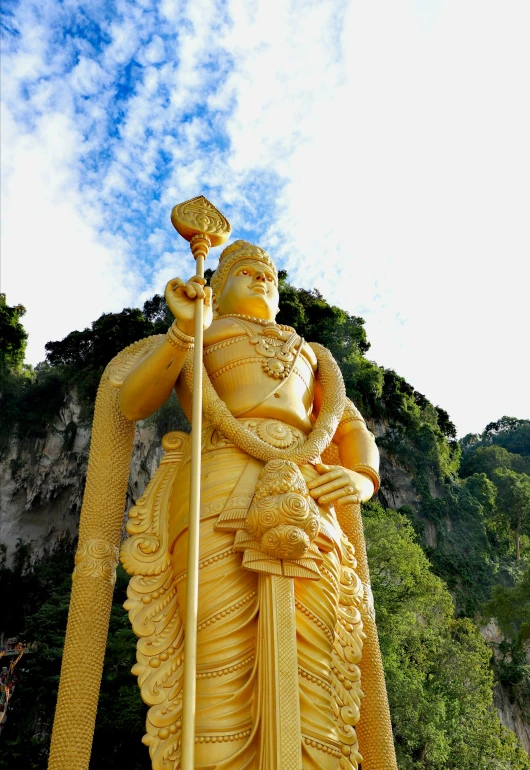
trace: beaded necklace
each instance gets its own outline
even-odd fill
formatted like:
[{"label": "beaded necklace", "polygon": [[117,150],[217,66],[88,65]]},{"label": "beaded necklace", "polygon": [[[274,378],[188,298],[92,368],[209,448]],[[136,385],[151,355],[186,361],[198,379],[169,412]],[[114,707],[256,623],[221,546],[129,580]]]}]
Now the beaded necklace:
[{"label": "beaded necklace", "polygon": [[293,333],[296,331],[292,327],[283,324],[279,324],[274,320],[264,319],[243,314],[225,314],[217,317],[215,320],[219,320],[227,318],[239,319],[245,321],[254,323],[266,327],[275,327],[281,330]]},{"label": "beaded necklace", "polygon": [[[250,342],[255,348],[256,352],[262,359],[263,370],[269,376],[275,379],[284,379],[288,377],[300,354],[304,341],[293,329],[286,340],[282,340],[282,333],[278,325],[267,325],[262,332],[258,332],[254,329],[240,316],[236,317],[232,316],[238,325],[242,327],[246,333]],[[299,349],[293,351],[297,344]]]}]

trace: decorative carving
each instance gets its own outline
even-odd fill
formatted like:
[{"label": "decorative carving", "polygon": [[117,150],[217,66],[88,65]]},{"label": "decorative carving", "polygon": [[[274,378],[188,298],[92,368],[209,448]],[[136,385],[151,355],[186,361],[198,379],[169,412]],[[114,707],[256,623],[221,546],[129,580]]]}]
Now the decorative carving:
[{"label": "decorative carving", "polygon": [[[288,377],[304,343],[303,339],[293,330],[287,340],[283,340],[281,328],[277,325],[268,324],[263,332],[257,332],[240,318],[232,315],[236,322],[244,328],[251,344],[255,346],[255,350],[262,358],[261,363],[266,374],[275,379],[284,379]],[[297,345],[297,349],[294,353],[293,350]]]},{"label": "decorative carving", "polygon": [[319,578],[318,564],[322,563],[322,557],[314,542],[319,532],[320,513],[309,493],[304,479],[297,465],[282,459],[276,459],[268,462],[262,471],[256,486],[254,497],[247,514],[243,529],[237,532],[233,550],[243,551],[243,566],[250,570],[293,577]]},{"label": "decorative carving", "polygon": [[128,598],[124,605],[129,614],[134,633],[140,638],[137,644],[137,662],[131,671],[137,676],[144,702],[150,706],[146,723],[147,733],[143,741],[149,746],[153,770],[166,770],[169,759],[179,757],[182,702],[182,675],[184,640],[183,626],[177,599],[177,586],[182,578],[173,574],[169,553],[168,532],[169,496],[183,458],[183,450],[190,437],[185,433],[174,431],[165,435],[162,444],[166,452],[155,475],[142,496],[130,511],[127,527],[130,537],[124,541],[121,550],[121,560],[126,570],[132,575],[127,592]]},{"label": "decorative carving", "polygon": [[175,431],[165,435],[161,442],[166,452],[155,475],[144,493],[130,510],[126,528],[130,537],[123,542],[121,550],[121,559],[124,567],[130,575],[158,575],[168,568],[170,562],[168,538],[168,526],[169,500],[174,480],[178,471],[189,436],[179,431]]},{"label": "decorative carving", "polygon": [[72,578],[75,580],[80,577],[96,577],[109,582],[114,585],[116,578],[116,569],[119,557],[119,549],[106,541],[98,538],[92,538],[80,544],[75,555],[75,566]]},{"label": "decorative carving", "polygon": [[209,240],[214,247],[225,242],[230,235],[231,227],[228,221],[217,208],[201,195],[179,204],[174,207],[171,214],[171,220],[175,228],[184,238],[190,241],[195,235],[202,234],[209,236]]},{"label": "decorative carving", "polygon": [[265,442],[274,447],[285,449],[291,448],[300,441],[300,434],[283,423],[275,420],[261,420],[256,427],[257,435]]},{"label": "decorative carving", "polygon": [[362,760],[359,750],[355,728],[360,718],[361,701],[363,694],[361,687],[361,673],[359,667],[362,655],[363,641],[366,637],[363,628],[361,612],[364,597],[363,586],[355,571],[356,565],[353,549],[346,537],[342,537],[342,550],[343,558],[340,570],[340,583],[338,617],[334,637],[332,652],[331,684],[334,694],[335,707],[334,714],[342,749],[343,758],[341,765],[342,770],[356,770]]}]

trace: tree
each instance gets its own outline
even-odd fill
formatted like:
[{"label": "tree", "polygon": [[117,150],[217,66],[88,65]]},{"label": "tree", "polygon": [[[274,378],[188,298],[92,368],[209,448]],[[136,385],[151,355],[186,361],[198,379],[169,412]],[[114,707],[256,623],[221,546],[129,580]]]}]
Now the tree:
[{"label": "tree", "polygon": [[485,473],[489,478],[493,480],[496,469],[510,469],[521,473],[530,472],[530,463],[529,458],[514,453],[499,445],[494,444],[489,446],[480,446],[473,450],[465,452],[461,467],[461,476],[466,477],[478,473]]},{"label": "tree", "polygon": [[493,475],[497,488],[497,495],[498,503],[501,507],[515,534],[516,546],[516,560],[520,561],[520,537],[522,532],[530,529],[530,476],[504,468],[498,468]]},{"label": "tree", "polygon": [[74,331],[61,341],[47,343],[45,347],[47,352],[47,360],[53,366],[69,364],[81,369],[86,366],[97,367],[103,367],[121,350],[136,341],[152,334],[152,324],[146,318],[142,311],[136,308],[126,308],[120,313],[104,313],[88,328],[82,331]]},{"label": "tree", "polygon": [[[9,586],[13,602],[23,603],[22,617],[18,617],[19,629],[32,651],[24,658],[24,668],[10,704],[9,719],[2,735],[2,749],[0,753],[0,770],[45,770],[57,695],[70,596],[73,555],[71,547],[60,547],[45,561],[31,566],[28,553],[22,546],[18,551],[19,570],[12,573],[9,583],[0,584],[2,588]],[[145,731],[146,708],[142,701],[135,677],[130,672],[135,660],[136,641],[123,606],[128,578],[121,565],[118,569],[110,620],[109,631],[90,766],[99,770],[111,770],[116,767],[126,767],[132,770],[150,770],[149,754],[141,739]],[[7,631],[4,620],[11,620],[1,615],[0,630]]]},{"label": "tree", "polygon": [[[528,457],[530,454],[530,420],[519,420],[515,418],[509,418],[505,417],[496,424],[498,430],[492,434],[491,439],[493,442],[505,448],[511,452]],[[485,431],[488,432],[488,427]]]},{"label": "tree", "polygon": [[482,434],[467,434],[460,442],[464,452],[480,446],[487,446],[496,445],[504,448],[513,453],[524,456],[530,456],[530,420],[504,416],[499,420],[489,423],[486,427]]},{"label": "tree", "polygon": [[18,305],[13,307],[7,305],[5,293],[0,293],[0,377],[4,378],[7,371],[16,372],[20,371],[23,363],[27,340],[28,335],[19,319],[26,313],[26,309],[22,305]]},{"label": "tree", "polygon": [[493,768],[521,769],[530,767],[514,736],[501,725],[492,703],[492,672],[489,666],[491,651],[470,619],[454,619],[451,597],[444,583],[432,573],[431,565],[416,540],[410,522],[402,515],[371,502],[363,508],[372,586],[374,593],[377,625],[383,659],[399,769],[404,770],[489,770]]},{"label": "tree", "polygon": [[509,587],[499,585],[494,588],[492,597],[483,608],[483,615],[488,618],[495,617],[502,633],[522,644],[530,638],[530,564],[528,564],[516,581],[515,585]]}]

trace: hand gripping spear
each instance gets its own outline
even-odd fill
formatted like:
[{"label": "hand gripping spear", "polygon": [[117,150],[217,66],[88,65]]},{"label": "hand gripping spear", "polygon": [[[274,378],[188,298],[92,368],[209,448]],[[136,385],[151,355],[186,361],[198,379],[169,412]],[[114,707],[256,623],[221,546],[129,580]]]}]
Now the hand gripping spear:
[{"label": "hand gripping spear", "polygon": [[[195,305],[194,332],[194,369],[192,423],[191,468],[189,513],[187,575],[184,660],[182,740],[181,770],[194,770],[197,630],[199,562],[200,497],[201,461],[202,407],[203,332],[204,303],[202,299],[197,299]],[[228,239],[231,231],[230,225],[220,212],[202,195],[174,207],[171,216],[172,223],[181,236],[190,242],[190,247],[196,262],[196,273],[199,278],[204,278],[204,262],[210,247],[220,245]]]}]

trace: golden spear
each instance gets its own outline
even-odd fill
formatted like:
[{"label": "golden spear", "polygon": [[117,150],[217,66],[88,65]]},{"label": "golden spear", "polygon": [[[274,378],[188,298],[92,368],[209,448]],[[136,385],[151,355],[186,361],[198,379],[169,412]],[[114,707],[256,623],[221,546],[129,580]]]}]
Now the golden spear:
[{"label": "golden spear", "polygon": [[[201,461],[202,409],[203,333],[204,301],[197,299],[195,305],[194,330],[194,371],[193,394],[190,497],[189,510],[187,576],[184,657],[182,739],[181,770],[194,770],[197,626],[198,604],[199,555]],[[199,196],[174,207],[171,216],[172,223],[181,236],[190,242],[190,247],[196,262],[196,273],[199,278],[204,278],[204,262],[210,247],[220,245],[228,239],[231,229],[229,222],[204,196]]]},{"label": "golden spear", "polygon": [[[110,612],[123,523],[123,509],[126,495],[135,424],[124,416],[119,405],[119,393],[124,374],[123,361],[140,353],[150,345],[149,339],[136,343],[120,353],[109,363],[102,376],[96,401],[86,486],[80,518],[79,535],[59,689],[48,766],[49,770],[88,770],[107,637]],[[184,685],[183,770],[193,770],[198,573],[202,392],[203,301],[195,303],[195,368],[192,436],[193,448],[189,535],[189,546]],[[203,276],[205,258],[210,247],[222,244],[230,235],[230,223],[201,195],[175,207],[172,213],[172,222],[181,235],[189,241],[197,263],[197,274]]]}]

